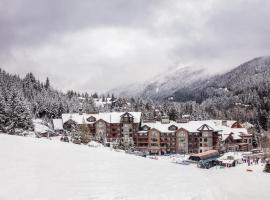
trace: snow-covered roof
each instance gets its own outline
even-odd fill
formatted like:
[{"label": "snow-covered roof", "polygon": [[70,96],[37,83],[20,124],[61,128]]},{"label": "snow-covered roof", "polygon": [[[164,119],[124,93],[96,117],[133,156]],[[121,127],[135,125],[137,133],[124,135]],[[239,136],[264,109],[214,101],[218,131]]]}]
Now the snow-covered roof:
[{"label": "snow-covered roof", "polygon": [[[190,121],[186,123],[178,123],[174,121],[170,121],[169,123],[153,122],[142,123],[142,127],[146,125],[147,126],[151,129],[157,129],[158,131],[166,133],[167,132],[176,132],[173,130],[169,130],[169,127],[173,125],[177,127],[177,129],[181,129],[182,128],[188,131],[188,132],[195,133],[204,130],[212,130],[221,134],[222,138],[223,141],[227,139],[231,134],[234,140],[241,139],[242,134],[243,135],[250,136],[246,128],[231,128],[227,126],[224,126],[215,122],[215,120],[206,120],[204,121]],[[147,132],[146,130],[142,130],[141,133]]]},{"label": "snow-covered roof", "polygon": [[247,130],[246,128],[232,128],[224,126],[218,126],[221,131],[220,132],[221,136],[222,134],[222,141],[226,140],[231,134],[234,140],[241,139],[241,135],[250,135]]},{"label": "snow-covered roof", "polygon": [[[95,122],[91,122],[87,121],[88,118],[92,116],[93,117],[97,120],[96,121],[100,120],[100,119],[105,121],[108,123],[120,123],[121,117],[126,112],[109,112],[107,113],[88,114],[71,113],[63,114],[62,115],[63,124],[68,121],[71,120],[72,120],[79,124],[84,124],[82,123],[91,124]],[[127,112],[130,114],[134,117],[134,123],[140,123],[141,119],[141,112]]]},{"label": "snow-covered roof", "polygon": [[246,122],[240,125],[244,126],[243,127],[247,129],[255,127],[254,126],[254,125],[248,122]]},{"label": "snow-covered roof", "polygon": [[34,132],[39,133],[43,133],[52,132],[51,128],[47,126],[45,122],[41,119],[33,119],[34,128]]},{"label": "snow-covered roof", "polygon": [[152,129],[152,128],[156,129],[161,132],[176,132],[173,130],[169,130],[169,127],[173,125],[177,127],[178,129],[182,128],[190,132],[197,133],[195,132],[199,132],[198,129],[204,125],[206,124],[207,126],[212,128],[215,131],[220,131],[214,126],[213,126],[214,124],[208,121],[190,121],[186,123],[178,123],[174,121],[170,121],[169,123],[162,123],[158,121],[159,122],[142,123],[142,126],[146,125]]},{"label": "snow-covered roof", "polygon": [[227,152],[219,158],[218,159],[218,160],[223,162],[224,164],[226,161],[233,160],[241,160],[243,157],[243,152]]},{"label": "snow-covered roof", "polygon": [[54,130],[63,130],[63,123],[62,119],[53,119],[53,124]]},{"label": "snow-covered roof", "polygon": [[211,121],[217,126],[224,126],[223,123],[224,122],[225,122],[227,127],[231,127],[235,122],[238,122],[235,120],[208,120]]}]

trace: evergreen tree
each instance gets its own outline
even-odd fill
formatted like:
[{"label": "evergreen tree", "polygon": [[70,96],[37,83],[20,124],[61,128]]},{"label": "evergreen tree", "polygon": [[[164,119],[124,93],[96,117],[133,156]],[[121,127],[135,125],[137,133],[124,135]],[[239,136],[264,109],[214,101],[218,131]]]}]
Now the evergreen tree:
[{"label": "evergreen tree", "polygon": [[2,92],[1,87],[0,89],[0,131],[5,132],[6,115],[6,103],[3,95]]},{"label": "evergreen tree", "polygon": [[44,85],[45,89],[49,89],[50,87],[50,82],[48,77],[46,78],[45,87]]}]

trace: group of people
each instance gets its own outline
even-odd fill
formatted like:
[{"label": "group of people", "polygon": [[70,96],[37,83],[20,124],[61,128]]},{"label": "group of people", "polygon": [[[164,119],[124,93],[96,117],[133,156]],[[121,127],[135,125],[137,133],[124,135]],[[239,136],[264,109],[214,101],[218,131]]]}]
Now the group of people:
[{"label": "group of people", "polygon": [[260,158],[258,157],[249,157],[245,158],[245,156],[242,160],[243,162],[248,164],[248,166],[253,165],[253,164],[258,165],[260,161]]}]

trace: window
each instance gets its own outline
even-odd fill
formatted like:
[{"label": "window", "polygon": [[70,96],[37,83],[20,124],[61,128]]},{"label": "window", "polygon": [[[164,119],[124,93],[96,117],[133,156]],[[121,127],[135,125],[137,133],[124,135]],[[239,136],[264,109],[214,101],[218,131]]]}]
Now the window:
[{"label": "window", "polygon": [[174,125],[173,125],[169,127],[169,130],[173,131],[177,130],[177,127]]},{"label": "window", "polygon": [[143,130],[145,131],[149,130],[149,127],[145,125],[144,127],[143,125]]},{"label": "window", "polygon": [[204,138],[204,142],[207,142],[207,138]]},{"label": "window", "polygon": [[87,117],[87,121],[90,122],[95,122],[96,120],[96,118],[92,116],[91,115],[88,119]]}]

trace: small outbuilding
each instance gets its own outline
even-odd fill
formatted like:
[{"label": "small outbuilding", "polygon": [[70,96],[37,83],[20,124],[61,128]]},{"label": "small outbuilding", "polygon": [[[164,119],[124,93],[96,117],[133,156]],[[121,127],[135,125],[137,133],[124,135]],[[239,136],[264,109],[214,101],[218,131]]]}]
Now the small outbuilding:
[{"label": "small outbuilding", "polygon": [[203,153],[194,154],[189,157],[189,161],[190,160],[198,162],[202,160],[216,159],[217,158],[220,156],[219,152],[216,150],[208,150],[210,151],[201,152]]}]

